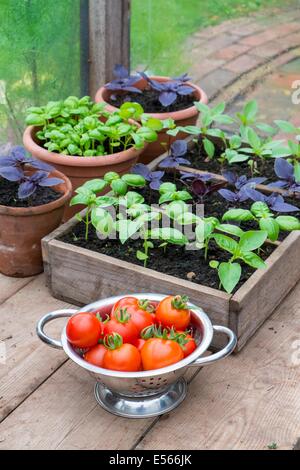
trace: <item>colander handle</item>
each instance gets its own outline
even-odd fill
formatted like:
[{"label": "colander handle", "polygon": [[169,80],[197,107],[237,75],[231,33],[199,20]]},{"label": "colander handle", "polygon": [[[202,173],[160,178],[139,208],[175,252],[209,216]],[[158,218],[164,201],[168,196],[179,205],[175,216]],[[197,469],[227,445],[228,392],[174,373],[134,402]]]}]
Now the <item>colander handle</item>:
[{"label": "colander handle", "polygon": [[196,367],[208,365],[217,361],[230,355],[235,348],[237,343],[237,339],[235,333],[227,327],[223,326],[213,325],[214,331],[226,334],[228,338],[228,342],[226,346],[218,352],[206,357],[201,357],[196,360],[189,365],[189,367]]},{"label": "colander handle", "polygon": [[62,349],[63,347],[61,341],[53,339],[44,333],[44,329],[45,325],[51,321],[59,318],[70,317],[79,311],[78,310],[72,309],[64,309],[60,310],[57,310],[47,314],[42,317],[38,322],[36,326],[36,332],[38,336],[43,342],[52,347],[56,349]]}]

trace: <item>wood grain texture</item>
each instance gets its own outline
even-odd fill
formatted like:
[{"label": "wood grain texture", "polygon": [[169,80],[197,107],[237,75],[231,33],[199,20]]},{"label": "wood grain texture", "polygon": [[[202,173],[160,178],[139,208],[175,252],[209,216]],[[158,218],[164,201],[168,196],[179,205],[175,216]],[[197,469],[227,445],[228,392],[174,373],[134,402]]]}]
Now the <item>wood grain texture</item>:
[{"label": "wood grain texture", "polygon": [[27,278],[16,278],[8,277],[0,273],[0,304],[2,303],[32,281],[34,278],[31,277]]},{"label": "wood grain texture", "polygon": [[[44,286],[44,276],[41,275],[0,305],[0,340],[4,342],[6,351],[6,362],[0,365],[0,421],[4,418],[41,384],[44,380],[66,360],[64,353],[60,351],[51,349],[41,342],[36,335],[35,330],[36,323],[42,315],[51,311],[69,306],[63,302],[52,298]],[[62,326],[64,323],[62,319],[51,324],[47,329],[53,337],[59,337]]]},{"label": "wood grain texture", "polygon": [[127,294],[137,292],[152,292],[170,294],[176,294],[180,293],[188,295],[191,301],[201,306],[210,316],[214,323],[220,319],[227,324],[228,318],[229,294],[219,291],[155,271],[145,268],[98,253],[58,241],[53,239],[48,245],[49,259],[51,266],[51,288],[54,296],[65,300],[83,304],[87,304],[98,299],[120,294]]},{"label": "wood grain texture", "polygon": [[252,340],[242,352],[213,365],[202,369],[190,386],[187,400],[168,419],[160,422],[152,429],[138,445],[137,449],[266,449],[271,442],[276,442],[279,449],[292,449],[300,436],[300,380],[299,347],[297,352],[295,348],[296,342],[300,340],[300,311],[299,307],[300,287],[299,283]]},{"label": "wood grain texture", "polygon": [[109,81],[113,78],[113,69],[115,64],[122,64],[126,67],[130,67],[130,42],[129,27],[130,5],[129,0],[89,0],[89,7],[89,94],[94,97],[98,88]]},{"label": "wood grain texture", "polygon": [[[17,409],[0,425],[0,449],[83,449],[99,449],[128,449],[132,447],[158,418],[131,420],[117,417],[103,410],[95,401],[93,390],[95,381],[90,375],[69,360],[44,383]],[[188,380],[195,375],[195,371],[189,371]],[[49,355],[54,351],[50,350]]]}]

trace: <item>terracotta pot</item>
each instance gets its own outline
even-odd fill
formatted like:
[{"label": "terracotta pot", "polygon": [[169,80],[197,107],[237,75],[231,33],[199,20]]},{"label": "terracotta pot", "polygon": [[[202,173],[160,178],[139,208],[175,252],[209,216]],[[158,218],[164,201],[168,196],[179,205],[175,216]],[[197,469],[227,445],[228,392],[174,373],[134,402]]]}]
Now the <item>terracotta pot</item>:
[{"label": "terracotta pot", "polygon": [[[178,133],[176,137],[167,136],[166,131],[160,131],[157,141],[150,144],[145,148],[140,157],[139,161],[147,164],[158,156],[165,152],[165,148],[161,144],[161,142],[171,143],[175,140],[187,137],[186,133]],[[174,120],[177,126],[195,125],[199,116],[199,112],[194,105],[189,108],[180,111],[161,113],[146,113],[161,120],[170,118]],[[106,110],[114,112],[117,108],[108,103],[110,96],[114,91],[108,90],[104,87],[101,87],[97,92],[95,98],[95,102],[107,102]],[[199,101],[206,104],[208,100],[206,93],[198,86],[192,83],[186,83],[195,89],[194,94],[195,101]],[[133,86],[143,90],[147,85],[146,80],[142,79]],[[156,76],[152,76],[149,78],[162,82],[170,80],[170,77]]]},{"label": "terracotta pot", "polygon": [[70,180],[64,175],[58,171],[54,171],[52,175],[65,181],[53,188],[64,194],[57,200],[47,204],[29,208],[17,208],[0,205],[0,272],[8,276],[19,277],[25,277],[35,275],[43,271],[42,253],[41,246],[41,239],[59,226],[62,220],[65,206],[68,203],[72,193],[72,188]]},{"label": "terracotta pot", "polygon": [[[99,178],[109,171],[114,171],[121,174],[129,172],[131,168],[137,161],[139,156],[143,149],[139,150],[132,148],[112,155],[91,157],[69,156],[51,152],[37,144],[36,133],[39,127],[30,126],[26,128],[23,137],[23,142],[25,147],[33,156],[54,166],[59,171],[65,174],[71,181],[73,189],[73,194],[76,189],[87,181],[91,179]],[[63,219],[66,221],[83,208],[80,206],[66,207]]]}]

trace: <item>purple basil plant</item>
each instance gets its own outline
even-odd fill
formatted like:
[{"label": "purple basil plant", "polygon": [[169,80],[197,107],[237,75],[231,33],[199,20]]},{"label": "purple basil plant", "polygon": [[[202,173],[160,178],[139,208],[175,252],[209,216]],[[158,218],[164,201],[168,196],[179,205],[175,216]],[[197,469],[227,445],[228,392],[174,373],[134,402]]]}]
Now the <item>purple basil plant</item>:
[{"label": "purple basil plant", "polygon": [[203,201],[205,197],[212,193],[217,191],[227,183],[223,182],[212,183],[213,177],[211,174],[207,173],[200,174],[184,172],[181,172],[181,176],[180,180],[185,184],[186,184],[190,192],[192,192],[199,200]]},{"label": "purple basil plant", "polygon": [[165,173],[164,171],[152,171],[145,165],[141,163],[137,163],[132,169],[132,173],[134,173],[142,176],[146,179],[145,180],[149,182],[149,187],[154,190],[159,190],[160,186],[162,183],[162,179]]},{"label": "purple basil plant", "polygon": [[258,201],[263,202],[269,207],[272,211],[282,213],[294,212],[299,211],[299,208],[285,202],[283,196],[276,193],[272,193],[269,197],[253,188],[247,186],[245,189],[250,199],[256,202]]},{"label": "purple basil plant", "polygon": [[163,82],[159,82],[150,78],[144,72],[140,72],[140,75],[147,81],[151,88],[159,93],[158,99],[162,106],[167,107],[175,102],[179,96],[189,95],[193,93],[194,88],[186,84],[190,79],[186,73],[178,77],[173,78],[169,81]]},{"label": "purple basil plant", "polygon": [[274,166],[274,170],[279,180],[275,182],[268,184],[269,187],[283,188],[287,190],[287,194],[300,193],[300,181],[297,181],[295,175],[294,170],[294,166],[286,160],[282,158],[276,158]]},{"label": "purple basil plant", "polygon": [[[137,75],[130,75],[128,70],[123,66],[118,64],[115,65],[113,73],[116,78],[110,82],[105,85],[105,88],[112,91],[124,91],[138,93],[142,93],[141,90],[134,86],[141,78]],[[112,94],[111,98],[113,99],[116,97]]]},{"label": "purple basil plant", "polygon": [[[50,173],[55,169],[53,167],[43,162],[41,162],[31,157],[27,157],[25,149],[19,146],[16,146],[6,150],[4,154],[0,155],[0,176],[9,181],[19,183],[18,194],[18,199],[24,199],[28,198],[34,194],[38,187],[52,187],[64,182],[63,180],[53,177],[49,177]],[[28,174],[28,165],[36,170],[33,174]]]},{"label": "purple basil plant", "polygon": [[159,167],[162,168],[176,168],[180,165],[182,164],[187,165],[191,165],[190,161],[183,157],[187,152],[187,144],[185,140],[177,140],[171,144],[170,149],[170,154],[164,159],[160,162]]},{"label": "purple basil plant", "polygon": [[256,184],[260,184],[264,182],[267,178],[259,177],[247,179],[246,175],[239,176],[235,173],[230,171],[221,172],[229,185],[234,187],[235,191],[227,189],[220,189],[218,192],[224,199],[234,204],[240,203],[245,201],[249,199],[249,196],[246,189],[250,187],[254,188]]}]

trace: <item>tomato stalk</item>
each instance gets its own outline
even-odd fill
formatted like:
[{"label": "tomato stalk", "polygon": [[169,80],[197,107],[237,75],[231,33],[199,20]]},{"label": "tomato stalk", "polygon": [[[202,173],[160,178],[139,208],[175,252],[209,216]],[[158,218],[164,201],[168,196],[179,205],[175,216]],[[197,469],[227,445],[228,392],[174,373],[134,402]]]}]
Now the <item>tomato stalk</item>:
[{"label": "tomato stalk", "polygon": [[123,341],[122,336],[117,333],[114,333],[110,335],[106,335],[103,341],[104,346],[108,349],[110,350],[114,350],[119,348],[123,345]]},{"label": "tomato stalk", "polygon": [[178,295],[174,297],[171,302],[172,307],[179,310],[186,310],[187,308],[187,303],[189,300],[189,298],[185,295],[182,296]]},{"label": "tomato stalk", "polygon": [[117,310],[116,310],[114,314],[115,317],[119,323],[128,323],[131,317],[132,316],[128,313],[127,308],[121,308]]}]

